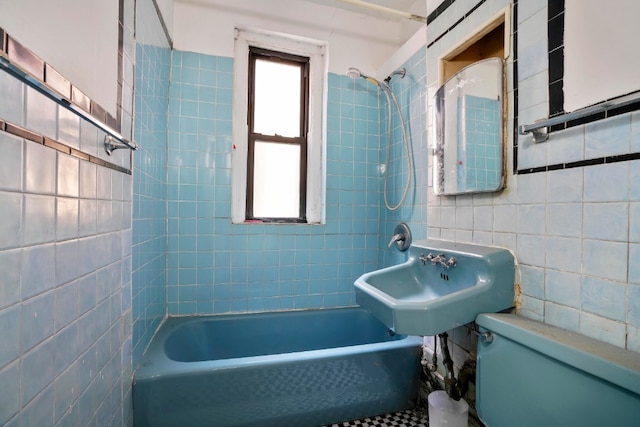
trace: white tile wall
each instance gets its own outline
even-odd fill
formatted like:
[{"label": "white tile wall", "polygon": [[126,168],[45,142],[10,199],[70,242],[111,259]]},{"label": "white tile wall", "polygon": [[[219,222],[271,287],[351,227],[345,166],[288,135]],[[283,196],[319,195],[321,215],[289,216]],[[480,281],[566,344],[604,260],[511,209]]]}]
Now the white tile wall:
[{"label": "white tile wall", "polygon": [[[124,425],[131,414],[131,190],[132,182],[129,175],[103,168],[36,143],[0,132],[0,217],[0,343],[0,383],[13,385],[15,391],[3,394],[0,405],[0,424],[45,426],[62,425]],[[0,107],[0,119],[19,125],[111,161],[101,150],[101,141],[97,130],[0,71],[0,97],[5,100]],[[115,163],[128,166],[128,153]]]},{"label": "white tile wall", "polygon": [[[640,200],[640,160],[514,176],[508,161],[508,187],[504,191],[481,197],[436,197],[430,194],[428,200],[428,236],[505,246],[513,251],[519,263],[519,283],[522,294],[518,301],[520,314],[593,337],[635,351],[640,351],[638,328],[640,314],[640,268],[634,260],[640,259],[640,209],[636,201]],[[534,145],[527,136],[518,139],[518,164],[520,168],[554,164],[640,151],[640,113],[634,112],[552,134],[548,142]],[[546,0],[518,1],[518,118],[521,124],[547,116],[547,77]],[[427,52],[428,83],[431,89],[437,85],[437,57],[459,41],[461,34],[471,31],[472,21],[463,22],[449,35],[444,37]],[[431,41],[477,2],[470,0],[458,0],[427,29]],[[504,2],[485,2],[479,9],[499,10]],[[471,200],[473,210],[472,229],[468,231],[467,206]],[[508,133],[508,151],[513,149],[513,133],[511,128]],[[513,116],[511,102],[507,110]],[[510,58],[506,69],[512,69]]]}]

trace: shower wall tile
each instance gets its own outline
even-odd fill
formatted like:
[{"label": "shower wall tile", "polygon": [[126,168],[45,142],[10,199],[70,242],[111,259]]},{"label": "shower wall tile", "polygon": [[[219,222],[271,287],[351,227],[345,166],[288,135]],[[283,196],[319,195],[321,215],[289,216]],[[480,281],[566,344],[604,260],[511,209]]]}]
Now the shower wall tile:
[{"label": "shower wall tile", "polygon": [[174,50],[172,54],[172,77],[169,100],[167,177],[168,247],[167,297],[169,314],[198,314],[331,307],[355,304],[352,282],[363,272],[375,268],[377,255],[378,182],[376,169],[379,147],[378,120],[378,93],[373,86],[330,73],[328,77],[327,182],[327,223],[322,225],[231,224],[231,121],[233,62],[231,58],[209,56]]},{"label": "shower wall tile", "polygon": [[[131,265],[133,279],[131,287],[132,299],[127,304],[131,305],[133,321],[133,367],[137,365],[142,354],[167,312],[167,165],[168,161],[167,148],[169,81],[171,69],[171,51],[164,36],[161,25],[156,16],[149,16],[145,12],[155,10],[149,0],[139,1],[135,2],[138,8],[136,32],[139,36],[135,48],[135,92],[134,139],[139,147],[134,156],[133,193],[133,225],[130,239],[133,245]],[[116,177],[112,182],[111,195],[131,201],[131,191],[126,178],[120,182]]]}]

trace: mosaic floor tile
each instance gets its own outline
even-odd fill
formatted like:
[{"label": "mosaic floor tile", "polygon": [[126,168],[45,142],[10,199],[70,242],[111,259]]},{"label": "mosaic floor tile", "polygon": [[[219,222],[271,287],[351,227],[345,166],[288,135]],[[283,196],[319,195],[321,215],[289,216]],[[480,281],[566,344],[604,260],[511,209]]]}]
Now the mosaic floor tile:
[{"label": "mosaic floor tile", "polygon": [[428,426],[428,420],[425,412],[415,409],[411,409],[409,410],[357,420],[347,421],[342,423],[334,424],[325,427],[400,427],[424,427]]}]

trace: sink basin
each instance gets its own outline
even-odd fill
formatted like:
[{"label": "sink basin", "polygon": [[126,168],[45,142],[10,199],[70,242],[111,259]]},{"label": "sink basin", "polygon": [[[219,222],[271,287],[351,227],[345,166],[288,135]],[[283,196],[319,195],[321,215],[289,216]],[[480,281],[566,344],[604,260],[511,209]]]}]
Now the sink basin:
[{"label": "sink basin", "polygon": [[513,255],[507,249],[429,239],[417,242],[410,246],[408,260],[404,263],[367,273],[358,278],[355,283],[357,303],[374,315],[397,333],[415,335],[436,335],[473,321],[479,313],[496,312],[512,307],[514,299],[515,264]]}]

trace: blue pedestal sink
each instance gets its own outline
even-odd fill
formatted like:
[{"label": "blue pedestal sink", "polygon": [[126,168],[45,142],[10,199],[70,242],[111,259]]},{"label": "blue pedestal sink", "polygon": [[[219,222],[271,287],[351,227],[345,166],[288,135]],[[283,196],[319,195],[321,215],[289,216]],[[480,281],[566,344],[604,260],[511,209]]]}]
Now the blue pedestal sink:
[{"label": "blue pedestal sink", "polygon": [[513,255],[507,249],[429,239],[413,243],[409,249],[409,257],[405,263],[366,273],[355,281],[357,303],[374,315],[397,333],[413,335],[436,335],[473,321],[481,313],[497,312],[510,308],[514,301],[515,263]]}]

